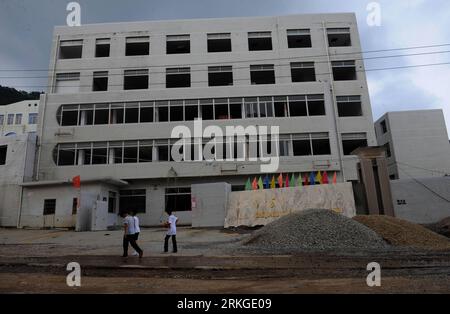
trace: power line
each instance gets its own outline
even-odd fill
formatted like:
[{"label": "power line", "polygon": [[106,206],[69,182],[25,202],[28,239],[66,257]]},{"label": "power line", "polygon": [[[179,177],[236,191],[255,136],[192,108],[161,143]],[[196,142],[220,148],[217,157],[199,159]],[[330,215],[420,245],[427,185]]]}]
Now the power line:
[{"label": "power line", "polygon": [[[446,51],[424,52],[420,53],[406,54],[392,55],[371,57],[361,58],[354,58],[348,61],[355,61],[370,60],[383,59],[404,57],[415,56],[432,55],[439,54],[450,53],[450,50],[444,50]],[[27,78],[31,79],[40,78],[47,78],[50,76],[46,75],[47,76],[1,76],[0,79],[18,79]],[[89,69],[83,69],[64,69],[65,73],[72,71],[91,70],[89,71],[105,70],[105,68]],[[264,59],[267,61],[273,61],[287,59],[291,60],[293,64],[298,57],[288,57],[290,58]],[[223,62],[219,64],[223,65],[226,63],[239,63],[243,62],[247,63],[254,62],[259,62],[254,60],[247,61],[239,60],[235,62]],[[115,69],[143,69],[136,67],[127,67],[113,68],[109,67],[108,70]],[[209,71],[208,69],[190,69],[190,72],[204,72]],[[147,66],[142,67],[146,69],[151,68],[156,68],[165,67],[165,65],[157,65],[159,66]],[[289,63],[284,63],[278,64],[275,66],[282,67],[291,66],[291,62]],[[150,74],[166,74],[166,71],[151,71]],[[250,67],[248,65],[240,67],[233,67],[233,69],[247,69]],[[327,59],[326,61],[314,61],[313,60],[314,64],[329,63]],[[108,76],[123,76],[123,73],[112,74],[108,73]],[[189,66],[195,65],[197,64],[185,64],[184,67]],[[331,60],[334,61],[344,61],[342,60]],[[166,66],[175,67],[172,65],[166,65]],[[207,65],[211,65],[211,63],[206,63]]]},{"label": "power line", "polygon": [[[434,66],[449,65],[450,62],[443,62],[441,63],[435,63],[414,65],[393,67],[379,68],[368,69],[362,70],[356,70],[355,73],[361,73],[378,71],[393,70],[411,68],[427,67]],[[15,85],[15,87],[32,87],[36,88],[41,87],[49,88],[54,86],[52,85]],[[92,87],[92,84],[88,85],[66,85],[63,87]],[[234,78],[233,81],[248,81],[248,78]],[[276,78],[291,78],[291,75],[279,75],[281,76],[276,76]],[[200,81],[191,81],[191,83],[209,83],[205,80]],[[109,84],[108,87],[117,86],[115,87],[123,86],[123,84]],[[329,73],[316,73],[316,75],[329,75],[334,73],[327,72]],[[164,85],[167,83],[152,83],[152,85]],[[258,85],[274,85],[272,84],[255,84]],[[139,89],[142,90],[146,90],[149,88]],[[217,86],[220,87],[227,87],[225,86]],[[316,80],[311,82],[317,82]],[[191,85],[186,87],[192,87]],[[302,83],[301,81],[297,83]]]}]

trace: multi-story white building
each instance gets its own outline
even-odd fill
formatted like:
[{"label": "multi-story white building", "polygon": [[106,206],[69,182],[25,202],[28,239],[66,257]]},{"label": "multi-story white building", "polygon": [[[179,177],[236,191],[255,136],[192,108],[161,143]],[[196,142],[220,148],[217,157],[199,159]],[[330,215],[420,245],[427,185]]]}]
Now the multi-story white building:
[{"label": "multi-story white building", "polygon": [[267,175],[260,171],[260,161],[198,161],[173,162],[170,154],[172,129],[182,124],[192,129],[196,118],[202,118],[204,126],[279,126],[280,164],[277,174],[306,173],[319,170],[337,174],[340,181],[357,180],[356,157],[350,154],[356,147],[376,145],[372,115],[355,14],[320,14],[277,17],[233,18],[102,24],[55,28],[50,63],[49,91],[41,100],[36,182],[29,185],[29,189],[45,186],[45,196],[34,195],[33,205],[26,205],[28,214],[47,212],[62,216],[72,216],[72,197],[76,197],[76,191],[63,193],[55,188],[79,174],[83,182],[102,184],[95,198],[107,202],[112,222],[119,209],[134,209],[140,212],[143,225],[157,225],[165,208],[175,209],[182,222],[189,222],[191,205],[190,188],[192,183],[228,182],[236,189],[242,189],[247,179]]},{"label": "multi-story white building", "polygon": [[39,106],[39,100],[28,100],[1,106],[0,107],[0,136],[4,136],[19,135],[27,133],[36,132],[37,126]]},{"label": "multi-story white building", "polygon": [[450,144],[443,112],[440,108],[436,110],[419,110],[395,112],[389,112],[384,115],[375,122],[375,127],[378,144],[385,147],[387,156],[389,174],[391,179],[404,179],[434,177],[441,177],[445,175],[450,175]]}]

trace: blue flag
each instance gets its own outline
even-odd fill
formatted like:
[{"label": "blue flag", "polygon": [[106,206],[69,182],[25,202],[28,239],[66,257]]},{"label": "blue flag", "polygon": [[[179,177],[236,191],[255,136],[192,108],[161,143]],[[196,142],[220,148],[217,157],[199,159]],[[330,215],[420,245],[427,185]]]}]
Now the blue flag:
[{"label": "blue flag", "polygon": [[266,175],[264,179],[264,183],[262,184],[264,184],[264,188],[267,189],[270,187],[270,184],[268,175]]},{"label": "blue flag", "polygon": [[315,185],[315,175],[313,170],[310,174],[310,178],[309,182],[310,180],[310,185]]}]

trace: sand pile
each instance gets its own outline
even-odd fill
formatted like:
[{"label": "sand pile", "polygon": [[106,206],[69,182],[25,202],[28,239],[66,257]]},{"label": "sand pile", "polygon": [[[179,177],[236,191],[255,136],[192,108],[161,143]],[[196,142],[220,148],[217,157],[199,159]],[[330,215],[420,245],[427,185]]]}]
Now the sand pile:
[{"label": "sand pile", "polygon": [[388,247],[387,243],[377,234],[372,230],[356,221],[331,211],[322,209],[312,209],[294,213],[284,216],[253,233],[243,244],[248,248],[252,248],[264,251],[277,252],[292,252],[309,250],[318,251],[338,249],[383,249]]},{"label": "sand pile", "polygon": [[450,217],[446,217],[448,218],[445,218],[436,223],[432,224],[425,225],[423,226],[430,230],[432,231],[442,235],[448,238],[450,238]]},{"label": "sand pile", "polygon": [[450,240],[419,225],[396,218],[388,216],[371,215],[369,216],[357,216],[352,219],[365,225],[376,232],[385,240],[393,246],[403,246],[421,249],[440,250],[450,250]]}]

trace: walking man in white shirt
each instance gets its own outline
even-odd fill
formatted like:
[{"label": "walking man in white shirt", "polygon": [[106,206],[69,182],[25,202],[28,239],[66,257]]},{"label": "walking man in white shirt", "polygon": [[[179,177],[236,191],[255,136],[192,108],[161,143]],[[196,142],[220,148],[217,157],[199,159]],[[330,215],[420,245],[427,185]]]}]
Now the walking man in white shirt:
[{"label": "walking man in white shirt", "polygon": [[143,252],[141,248],[137,245],[135,238],[135,221],[133,217],[134,216],[129,215],[128,212],[122,212],[121,215],[123,218],[124,233],[123,242],[123,257],[127,257],[128,255],[128,246],[130,243],[132,247],[138,252],[139,256],[139,258],[142,258],[143,254]]},{"label": "walking man in white shirt", "polygon": [[169,242],[170,237],[172,237],[173,251],[173,253],[177,253],[176,231],[176,224],[178,220],[176,216],[172,214],[172,210],[169,209],[166,211],[169,216],[167,222],[166,221],[166,226],[168,229],[165,239],[164,246],[164,252],[167,253],[168,251],[168,240]]},{"label": "walking man in white shirt", "polygon": [[[134,225],[135,233],[134,235],[135,241],[138,241],[139,236],[140,232],[139,218],[136,216],[136,212],[135,211],[131,211],[130,213],[134,220]],[[132,255],[135,256],[139,255],[139,254],[135,249]]]}]

